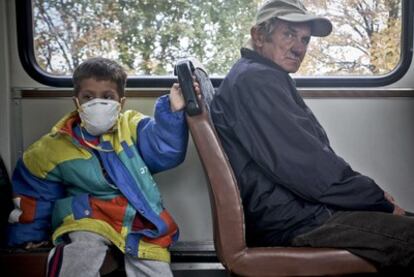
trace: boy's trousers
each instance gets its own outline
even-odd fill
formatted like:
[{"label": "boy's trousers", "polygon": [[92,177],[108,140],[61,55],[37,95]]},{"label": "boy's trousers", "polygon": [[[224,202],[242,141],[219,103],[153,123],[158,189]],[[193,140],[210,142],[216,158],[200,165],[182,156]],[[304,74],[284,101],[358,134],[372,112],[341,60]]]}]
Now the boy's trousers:
[{"label": "boy's trousers", "polygon": [[[100,276],[99,272],[102,265],[111,242],[100,235],[91,232],[77,231],[68,234],[70,242],[66,244],[59,245],[52,249],[49,254],[48,263],[48,277],[81,277],[95,277]],[[173,276],[169,264],[165,262],[139,259],[128,255],[124,255],[125,267],[125,272],[128,277],[134,276],[155,277],[166,277]]]}]

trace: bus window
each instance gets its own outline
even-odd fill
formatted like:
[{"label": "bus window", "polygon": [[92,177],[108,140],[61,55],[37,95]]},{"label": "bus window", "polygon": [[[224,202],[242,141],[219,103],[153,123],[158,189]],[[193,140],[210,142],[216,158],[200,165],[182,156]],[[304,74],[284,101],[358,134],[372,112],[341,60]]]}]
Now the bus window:
[{"label": "bus window", "polygon": [[[53,0],[32,0],[32,5],[22,4],[31,0],[17,1],[18,21],[33,19],[32,33],[19,34],[19,36],[28,36],[25,42],[30,41],[33,49],[20,45],[25,54],[20,56],[33,56],[29,60],[36,65],[26,66],[51,79],[68,79],[75,67],[86,58],[94,56],[102,56],[119,61],[127,70],[132,79],[145,79],[152,75],[156,81],[172,79],[173,65],[177,59],[193,56],[202,62],[213,77],[222,78],[239,56],[239,48],[243,46],[249,37],[249,30],[256,10],[263,0],[201,1],[115,1],[100,0],[96,1],[70,0],[65,2]],[[318,78],[318,86],[333,84],[338,85],[384,85],[400,78],[409,66],[411,41],[410,37],[411,31],[411,19],[408,15],[412,5],[408,0],[323,0],[315,1],[305,0],[305,5],[312,10],[331,19],[334,25],[334,31],[329,37],[321,40],[313,37],[309,47],[308,54],[299,72],[294,75],[299,85],[313,86],[314,78]]]},{"label": "bus window", "polygon": [[132,75],[172,75],[174,64],[179,57],[197,56],[202,63],[206,65],[209,71],[219,75],[225,74],[238,55],[236,50],[247,40],[248,30],[259,1],[244,0],[230,1],[109,1],[104,0],[94,1],[73,0],[71,1],[33,0],[33,10],[34,26],[33,33],[35,57],[42,70],[51,74],[62,75],[69,75],[78,64],[87,57],[99,55],[120,61]]},{"label": "bus window", "polygon": [[317,1],[306,0],[305,5],[312,8],[317,14],[321,14],[331,19],[334,25],[333,32],[329,37],[323,39],[317,38],[311,43],[307,57],[300,70],[299,75],[323,75],[327,76],[338,75],[347,76],[351,75],[375,76],[388,74],[398,66],[401,56],[401,39],[402,5],[401,0],[377,0],[365,1],[353,0],[339,1],[335,0]]}]

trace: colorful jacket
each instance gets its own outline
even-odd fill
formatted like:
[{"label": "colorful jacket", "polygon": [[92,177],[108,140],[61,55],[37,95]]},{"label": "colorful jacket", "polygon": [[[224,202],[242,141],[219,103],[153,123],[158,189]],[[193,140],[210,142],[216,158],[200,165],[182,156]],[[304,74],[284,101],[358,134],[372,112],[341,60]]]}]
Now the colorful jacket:
[{"label": "colorful jacket", "polygon": [[140,258],[151,259],[169,262],[170,258],[168,248],[178,237],[178,228],[171,216],[163,206],[159,191],[151,174],[177,166],[184,160],[188,139],[188,132],[182,112],[171,113],[168,96],[163,96],[156,102],[154,119],[132,110],[122,113],[117,123],[116,131],[100,136],[98,147],[101,151],[94,150],[77,139],[76,128],[79,118],[77,112],[73,112],[65,117],[46,135],[29,147],[17,165],[12,178],[14,194],[15,209],[10,216],[10,220],[16,222],[10,225],[9,236],[9,245],[19,245],[27,242],[48,240],[53,230],[52,238],[55,244],[62,241],[66,233],[79,230],[95,232],[107,238],[123,252]]}]

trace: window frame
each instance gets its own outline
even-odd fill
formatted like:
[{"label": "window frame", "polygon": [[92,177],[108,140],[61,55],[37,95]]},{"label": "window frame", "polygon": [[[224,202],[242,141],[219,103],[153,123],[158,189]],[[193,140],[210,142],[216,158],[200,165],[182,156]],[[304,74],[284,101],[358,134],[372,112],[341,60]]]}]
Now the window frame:
[{"label": "window frame", "polygon": [[[350,76],[337,76],[299,77],[294,77],[298,87],[378,87],[392,84],[402,78],[408,70],[411,64],[413,56],[413,43],[414,1],[406,0],[402,0],[402,27],[401,56],[400,61],[396,68],[386,75],[380,76],[366,76],[362,77]],[[32,4],[32,0],[21,0],[15,1],[16,5],[17,36],[18,42],[18,51],[21,63],[28,75],[36,81],[44,85],[55,87],[73,87],[72,81],[70,76],[58,76],[50,74],[41,69],[36,60],[34,51],[33,34],[33,25]],[[160,88],[169,87],[177,80],[175,76],[135,76],[128,77],[127,84],[128,88]],[[211,78],[214,87],[218,87],[225,76]]]}]

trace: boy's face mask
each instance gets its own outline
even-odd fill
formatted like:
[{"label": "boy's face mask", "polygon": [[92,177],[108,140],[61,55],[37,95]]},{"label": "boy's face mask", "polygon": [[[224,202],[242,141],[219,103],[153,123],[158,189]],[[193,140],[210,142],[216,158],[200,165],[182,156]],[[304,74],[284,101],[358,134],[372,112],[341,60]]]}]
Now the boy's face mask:
[{"label": "boy's face mask", "polygon": [[82,122],[82,126],[86,129],[89,134],[96,136],[103,134],[109,131],[116,123],[121,110],[121,105],[118,101],[106,99],[96,98],[80,105],[77,99],[78,112]]}]

